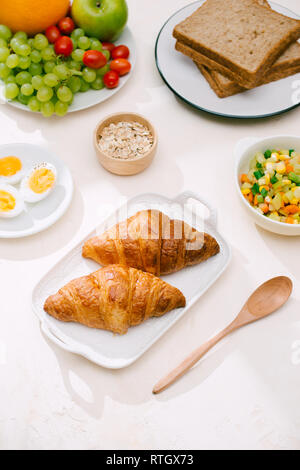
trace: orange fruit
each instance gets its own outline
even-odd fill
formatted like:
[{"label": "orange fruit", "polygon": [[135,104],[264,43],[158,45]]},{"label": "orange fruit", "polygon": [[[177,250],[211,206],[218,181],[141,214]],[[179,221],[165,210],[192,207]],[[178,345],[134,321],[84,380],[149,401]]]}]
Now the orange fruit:
[{"label": "orange fruit", "polygon": [[9,27],[14,33],[18,31],[24,31],[30,36],[40,33],[46,30],[47,27],[57,24],[59,20],[67,15],[71,0],[0,0],[0,24],[3,24]]}]

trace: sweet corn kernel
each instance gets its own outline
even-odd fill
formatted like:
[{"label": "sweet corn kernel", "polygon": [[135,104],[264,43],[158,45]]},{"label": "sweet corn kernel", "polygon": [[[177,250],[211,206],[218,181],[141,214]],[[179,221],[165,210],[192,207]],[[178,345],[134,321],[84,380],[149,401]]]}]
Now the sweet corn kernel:
[{"label": "sweet corn kernel", "polygon": [[273,211],[272,214],[275,216],[279,216],[278,212],[277,211]]},{"label": "sweet corn kernel", "polygon": [[266,189],[268,192],[269,188],[269,187],[263,184],[263,186],[262,184],[259,188],[260,193],[262,190],[262,189]]},{"label": "sweet corn kernel", "polygon": [[282,174],[284,174],[286,170],[286,167],[284,162],[281,162],[276,165],[276,169],[277,173]]},{"label": "sweet corn kernel", "polygon": [[293,205],[297,205],[298,203],[298,199],[297,198],[293,198],[291,201],[292,206]]},{"label": "sweet corn kernel", "polygon": [[290,185],[291,183],[292,182],[288,179],[283,179],[282,182],[283,185]]},{"label": "sweet corn kernel", "polygon": [[248,188],[243,188],[241,191],[243,195],[247,195],[252,191]]},{"label": "sweet corn kernel", "polygon": [[290,159],[289,155],[279,155],[279,160],[283,161],[286,160]]},{"label": "sweet corn kernel", "polygon": [[266,185],[269,185],[270,183],[270,174],[266,174],[265,177]]}]

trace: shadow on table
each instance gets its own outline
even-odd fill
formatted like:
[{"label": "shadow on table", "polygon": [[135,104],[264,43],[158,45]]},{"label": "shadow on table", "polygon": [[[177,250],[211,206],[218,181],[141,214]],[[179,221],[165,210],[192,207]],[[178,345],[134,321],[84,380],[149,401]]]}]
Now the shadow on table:
[{"label": "shadow on table", "polygon": [[66,213],[56,223],[46,230],[37,234],[27,237],[19,239],[2,239],[0,243],[0,259],[17,260],[27,260],[41,258],[57,251],[64,247],[73,237],[78,230],[83,220],[84,208],[83,200],[81,194],[78,189],[75,189],[72,202]]}]

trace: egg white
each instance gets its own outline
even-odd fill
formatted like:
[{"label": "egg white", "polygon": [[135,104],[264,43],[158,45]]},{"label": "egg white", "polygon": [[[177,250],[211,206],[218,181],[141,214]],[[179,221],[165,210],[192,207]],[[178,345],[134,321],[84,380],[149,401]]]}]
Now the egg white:
[{"label": "egg white", "polygon": [[[56,185],[57,179],[57,170],[52,164],[44,162],[46,163],[37,164],[34,168],[32,168],[29,172],[23,179],[20,186],[20,192],[22,197],[25,202],[32,203],[36,203],[41,201],[50,195],[54,189]],[[34,192],[29,186],[29,180],[33,173],[41,167],[47,168],[47,169],[52,171],[55,177],[55,181],[51,188],[50,188],[43,193],[39,194]]]},{"label": "egg white", "polygon": [[[22,167],[20,171],[19,171],[13,175],[9,176],[6,176],[0,175],[0,184],[8,184],[15,185],[19,183],[24,176],[24,166],[23,162],[21,158],[17,157],[21,162],[22,163]],[[0,157],[0,159],[3,158],[5,157]]]},{"label": "egg white", "polygon": [[12,186],[7,184],[0,184],[0,191],[4,191],[12,195],[16,202],[15,208],[12,210],[8,212],[1,212],[0,210],[0,218],[13,218],[18,216],[24,209],[24,202],[18,190]]}]

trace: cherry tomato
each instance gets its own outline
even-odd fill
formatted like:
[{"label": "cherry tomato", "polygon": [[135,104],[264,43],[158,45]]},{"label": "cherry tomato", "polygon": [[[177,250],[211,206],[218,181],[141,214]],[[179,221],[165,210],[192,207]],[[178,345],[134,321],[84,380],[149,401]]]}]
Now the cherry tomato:
[{"label": "cherry tomato", "polygon": [[63,34],[68,35],[72,33],[75,28],[75,24],[73,20],[69,17],[65,17],[59,21],[58,26],[60,30]]},{"label": "cherry tomato", "polygon": [[54,43],[61,37],[61,34],[59,30],[56,26],[51,26],[46,29],[45,34],[49,42],[53,44]]},{"label": "cherry tomato", "polygon": [[58,55],[70,56],[73,50],[73,44],[71,39],[67,36],[61,36],[55,43],[55,47],[54,45],[55,51],[55,53]]},{"label": "cherry tomato", "polygon": [[121,59],[116,59],[111,62],[110,64],[110,68],[111,70],[116,72],[121,76],[125,75],[129,73],[131,69],[131,66],[130,62],[126,59],[119,58]]},{"label": "cherry tomato", "polygon": [[111,53],[112,59],[120,59],[118,58],[128,59],[130,52],[128,47],[124,45],[121,45],[114,48]]},{"label": "cherry tomato", "polygon": [[107,42],[103,42],[102,45],[103,50],[108,50],[110,53],[110,55],[112,51],[115,47],[116,46],[112,43]]},{"label": "cherry tomato", "polygon": [[119,76],[117,72],[113,71],[109,71],[104,75],[103,80],[104,83],[107,88],[112,89],[117,87],[119,83]]},{"label": "cherry tomato", "polygon": [[105,56],[102,52],[95,50],[88,50],[90,51],[86,51],[83,57],[83,62],[86,66],[94,69],[98,69],[103,67],[107,64],[107,60]]}]

